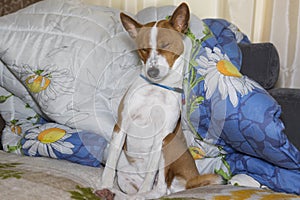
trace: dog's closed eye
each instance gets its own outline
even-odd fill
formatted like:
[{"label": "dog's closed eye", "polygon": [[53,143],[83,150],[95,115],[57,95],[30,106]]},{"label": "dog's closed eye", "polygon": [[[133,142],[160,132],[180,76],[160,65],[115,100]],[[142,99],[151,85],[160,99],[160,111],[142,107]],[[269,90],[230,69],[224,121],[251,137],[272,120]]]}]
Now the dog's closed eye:
[{"label": "dog's closed eye", "polygon": [[161,49],[165,49],[169,47],[170,45],[170,43],[166,42],[167,43],[162,43],[160,46]]},{"label": "dog's closed eye", "polygon": [[140,52],[147,53],[148,51],[148,49],[146,48],[142,48],[138,50],[142,51]]}]

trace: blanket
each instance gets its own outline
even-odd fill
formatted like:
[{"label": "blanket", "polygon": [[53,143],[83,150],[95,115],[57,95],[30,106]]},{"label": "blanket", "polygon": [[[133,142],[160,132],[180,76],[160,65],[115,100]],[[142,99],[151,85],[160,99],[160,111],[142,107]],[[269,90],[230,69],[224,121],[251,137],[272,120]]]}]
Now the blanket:
[{"label": "blanket", "polygon": [[[93,189],[101,187],[101,182],[99,178],[103,170],[100,168],[90,167],[66,161],[51,159],[43,157],[37,157],[19,156],[15,154],[0,151],[0,191],[2,200],[16,199],[29,200],[35,199],[36,200],[58,200],[99,199],[94,193]],[[268,190],[258,188],[244,187],[238,187],[226,185],[215,185],[217,186],[202,187],[165,196],[160,199],[203,199],[207,200],[224,199],[239,199],[243,198],[250,199],[276,199],[295,200],[299,198],[295,195],[278,193]],[[121,192],[115,195],[115,200],[123,200],[127,197]]]},{"label": "blanket", "polygon": [[[4,151],[30,156],[44,156],[97,167],[106,160],[106,151],[116,119],[117,107],[124,93],[133,80],[137,77],[141,63],[136,53],[134,43],[123,29],[119,19],[119,11],[111,8],[84,5],[79,1],[46,0],[12,14],[0,18],[0,69],[1,73],[0,86],[0,112],[6,122],[2,138]],[[300,194],[298,183],[300,182],[300,153],[288,140],[283,131],[284,127],[280,119],[280,107],[270,95],[259,85],[239,72],[242,56],[237,44],[250,42],[246,36],[234,25],[222,19],[209,19],[201,20],[192,15],[189,30],[185,37],[192,42],[191,56],[184,73],[182,122],[188,146],[201,173],[215,172],[220,174],[229,181],[234,180],[234,175],[245,174],[261,184],[278,191]],[[159,8],[148,8],[141,11],[135,16],[131,15],[142,23],[167,18],[175,8],[168,6]]]}]

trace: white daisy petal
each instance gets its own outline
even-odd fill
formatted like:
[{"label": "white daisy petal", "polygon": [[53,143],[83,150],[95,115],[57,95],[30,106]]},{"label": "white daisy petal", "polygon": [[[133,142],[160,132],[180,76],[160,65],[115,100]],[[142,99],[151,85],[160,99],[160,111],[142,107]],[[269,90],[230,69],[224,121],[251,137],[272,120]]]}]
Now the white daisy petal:
[{"label": "white daisy petal", "polygon": [[262,88],[257,82],[256,82],[251,79],[250,79],[246,76],[244,76],[244,80],[250,85],[252,89],[257,88],[263,89]]},{"label": "white daisy petal", "polygon": [[25,135],[25,139],[34,140],[37,138],[38,134],[30,132],[31,133],[29,133]]},{"label": "white daisy petal", "polygon": [[40,155],[42,156],[49,157],[49,154],[47,149],[47,145],[40,142],[38,144],[38,150],[37,150]]},{"label": "white daisy petal", "polygon": [[22,146],[23,149],[27,149],[33,145],[36,141],[34,140],[27,140]]},{"label": "white daisy petal", "polygon": [[73,152],[71,149],[62,145],[58,145],[57,143],[52,143],[51,145],[53,148],[61,153],[66,154],[72,154]]},{"label": "white daisy petal", "polygon": [[218,57],[218,60],[224,59],[225,54],[223,54],[219,48],[215,47],[214,46],[213,52],[214,52],[216,57]]},{"label": "white daisy petal", "polygon": [[236,91],[242,94],[244,93],[244,88],[245,88],[244,86],[243,79],[235,77],[231,77],[230,80],[232,84]]},{"label": "white daisy petal", "polygon": [[219,55],[215,54],[213,54],[210,56],[210,60],[211,59],[216,63],[221,60]]},{"label": "white daisy petal", "polygon": [[206,98],[211,98],[211,97],[215,91],[218,85],[218,81],[219,73],[218,71],[213,71],[215,72],[212,72],[208,74],[207,73],[206,79],[207,87],[206,94]]},{"label": "white daisy petal", "polygon": [[57,127],[55,123],[48,123],[44,124],[43,126],[41,126],[40,130],[41,128],[41,132],[42,131],[46,130],[50,128]]},{"label": "white daisy petal", "polygon": [[254,87],[250,84],[244,79],[243,78],[244,88],[244,95],[247,95],[250,91],[251,93]]},{"label": "white daisy petal", "polygon": [[68,87],[66,86],[62,87],[61,84],[63,84],[67,85],[66,81],[64,84],[63,81],[60,85],[58,82],[56,82],[52,84],[52,88],[60,88],[60,90],[56,92],[60,93],[64,93],[64,94],[68,93],[70,94],[74,92],[75,90],[71,85]]},{"label": "white daisy petal", "polygon": [[206,53],[211,55],[212,53],[212,52],[211,48],[205,47],[205,49]]},{"label": "white daisy petal", "polygon": [[206,67],[208,64],[208,59],[206,57],[202,56],[201,55],[199,59],[196,59],[197,64],[201,67]]},{"label": "white daisy petal", "polygon": [[214,61],[209,61],[207,66],[208,70],[216,70],[216,62]]},{"label": "white daisy petal", "polygon": [[[211,69],[206,70],[208,71],[208,74],[206,75],[206,79],[209,81],[214,78],[216,78],[216,76],[219,76],[219,72],[217,70]],[[215,81],[217,80],[215,79],[214,79]]]},{"label": "white daisy petal", "polygon": [[[67,139],[73,135],[71,134],[66,134],[59,140],[63,141]],[[67,130],[64,131],[69,132]]]},{"label": "white daisy petal", "polygon": [[69,149],[74,148],[74,145],[72,143],[63,141],[64,140],[60,140],[55,142],[58,143],[56,144],[63,146],[67,148],[71,148]]},{"label": "white daisy petal", "polygon": [[74,81],[74,78],[72,77],[67,77],[65,76],[59,79],[55,80],[55,84],[57,84],[61,87],[65,87],[66,82],[67,83],[70,83]]},{"label": "white daisy petal", "polygon": [[228,80],[227,78],[228,82],[227,80],[228,86],[228,90],[229,98],[233,106],[236,107],[238,103],[238,100],[236,91],[229,78]]},{"label": "white daisy petal", "polygon": [[197,71],[197,73],[203,76],[207,73],[207,70],[202,68],[199,68]]},{"label": "white daisy petal", "polygon": [[55,99],[57,95],[57,91],[50,85],[47,89],[44,94],[45,94],[45,97],[46,95],[48,99],[55,100]]},{"label": "white daisy petal", "polygon": [[49,156],[52,158],[57,158],[57,157],[52,148],[52,144],[48,146]]},{"label": "white daisy petal", "polygon": [[47,66],[44,70],[44,72],[50,73],[48,72],[53,72],[57,71],[57,66],[55,65],[50,66],[52,65]]},{"label": "white daisy petal", "polygon": [[37,128],[32,128],[30,131],[30,133],[39,134],[41,130],[40,129],[39,127],[35,127]]},{"label": "white daisy petal", "polygon": [[227,86],[223,79],[224,79],[224,76],[222,75],[220,75],[219,80],[218,87],[219,91],[221,94],[222,101],[223,100],[226,98],[227,98],[228,94],[228,91]]},{"label": "white daisy petal", "polygon": [[38,144],[38,142],[34,142],[36,143],[33,143],[31,147],[28,151],[29,155],[31,156],[35,156],[37,152]]},{"label": "white daisy petal", "polygon": [[69,76],[69,70],[68,69],[64,69],[58,70],[60,71],[53,69],[55,70],[50,70],[51,75],[57,77],[58,78],[63,77],[63,78],[67,77],[68,74]]}]

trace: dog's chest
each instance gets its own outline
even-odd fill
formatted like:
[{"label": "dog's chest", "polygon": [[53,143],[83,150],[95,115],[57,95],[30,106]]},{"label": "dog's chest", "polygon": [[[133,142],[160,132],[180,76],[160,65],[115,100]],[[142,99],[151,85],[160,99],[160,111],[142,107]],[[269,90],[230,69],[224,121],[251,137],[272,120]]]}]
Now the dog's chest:
[{"label": "dog's chest", "polygon": [[124,127],[127,135],[126,143],[129,151],[139,149],[138,152],[148,152],[149,148],[151,148],[154,138],[162,140],[166,135],[173,131],[177,123],[180,113],[181,106],[180,104],[181,98],[180,94],[150,84],[142,80],[137,80],[129,90],[124,100],[124,107],[121,115],[124,123]]},{"label": "dog's chest", "polygon": [[[139,130],[145,132],[151,132],[155,131],[168,129],[170,125],[172,126],[174,122],[174,119],[178,119],[180,111],[180,95],[162,88],[148,84],[145,84],[138,87],[133,88],[127,96],[126,99],[126,106],[125,106],[122,114],[129,120],[131,125],[130,128],[135,128],[136,130],[127,131],[131,134],[136,133],[139,135],[145,135],[141,132],[137,133],[137,132]],[[154,134],[153,132],[149,137]]]}]

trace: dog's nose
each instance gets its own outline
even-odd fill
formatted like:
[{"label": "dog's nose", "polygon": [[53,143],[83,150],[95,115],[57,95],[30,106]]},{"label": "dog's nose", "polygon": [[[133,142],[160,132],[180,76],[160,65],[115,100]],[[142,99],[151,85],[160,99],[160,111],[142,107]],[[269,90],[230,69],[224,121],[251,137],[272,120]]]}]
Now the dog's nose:
[{"label": "dog's nose", "polygon": [[153,68],[148,69],[147,73],[149,77],[154,78],[156,78],[159,74],[159,69],[155,67],[151,67]]}]

